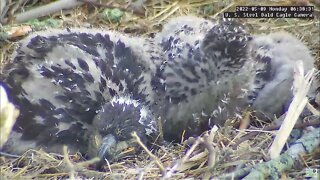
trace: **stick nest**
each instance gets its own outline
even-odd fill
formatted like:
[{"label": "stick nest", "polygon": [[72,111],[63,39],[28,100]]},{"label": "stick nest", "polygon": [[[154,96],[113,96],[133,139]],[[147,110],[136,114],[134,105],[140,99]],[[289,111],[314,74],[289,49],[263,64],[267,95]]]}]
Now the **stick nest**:
[{"label": "stick nest", "polygon": [[[170,179],[199,178],[207,179],[211,177],[222,178],[240,177],[261,162],[268,161],[268,150],[273,140],[274,130],[262,130],[268,123],[250,117],[250,113],[243,117],[254,119],[259,128],[250,131],[237,130],[238,122],[233,119],[228,120],[225,126],[218,129],[214,128],[210,131],[204,133],[201,137],[189,139],[184,143],[161,146],[156,150],[146,150],[134,157],[129,157],[121,161],[106,165],[103,171],[95,171],[92,165],[96,160],[86,160],[79,154],[69,155],[66,148],[63,155],[48,153],[41,150],[30,150],[18,157],[0,156],[0,175],[6,179],[14,179],[37,178],[54,179],[69,178],[73,179],[84,178],[137,179],[153,179],[166,178]],[[2,14],[2,18],[6,18],[7,25],[3,26],[0,37],[1,48],[0,55],[0,63],[1,67],[9,61],[9,56],[13,52],[19,38],[25,36],[31,29],[35,30],[51,26],[56,28],[71,27],[94,27],[106,29],[112,29],[132,34],[137,34],[145,36],[160,30],[162,25],[171,17],[191,14],[206,17],[215,17],[219,13],[226,11],[235,11],[235,5],[257,5],[252,1],[215,1],[209,0],[169,1],[139,1],[134,4],[128,4],[124,1],[116,1],[109,3],[103,1],[94,5],[85,1],[81,6],[77,6],[72,9],[54,13],[49,16],[42,17],[37,21],[28,21],[27,23],[11,24],[14,15],[20,12],[44,5],[50,1],[35,1],[31,4],[22,3],[15,6],[10,6],[6,14]],[[253,34],[269,33],[282,30],[290,32],[300,38],[311,50],[316,60],[316,67],[320,68],[320,46],[319,1],[292,1],[285,0],[281,1],[265,1],[258,4],[275,5],[315,5],[315,19],[311,20],[297,19],[242,19],[250,28]],[[300,156],[297,165],[281,176],[284,177],[291,176],[297,178],[303,178],[305,174],[304,168],[320,168],[320,147],[313,151]],[[107,9],[116,8],[123,12],[120,19],[109,19],[100,15]],[[255,130],[255,136],[245,139],[245,135],[251,134]],[[138,142],[140,137],[134,136]],[[239,174],[229,174],[234,171]]]}]

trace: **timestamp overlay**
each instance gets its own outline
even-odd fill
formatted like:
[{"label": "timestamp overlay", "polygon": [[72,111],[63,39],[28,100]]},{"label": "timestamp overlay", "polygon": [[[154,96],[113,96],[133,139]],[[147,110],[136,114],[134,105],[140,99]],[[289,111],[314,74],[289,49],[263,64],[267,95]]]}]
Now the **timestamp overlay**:
[{"label": "timestamp overlay", "polygon": [[224,17],[227,18],[306,18],[310,19],[314,18],[313,11],[314,13],[314,6],[236,6],[236,11],[234,12],[224,12]]}]

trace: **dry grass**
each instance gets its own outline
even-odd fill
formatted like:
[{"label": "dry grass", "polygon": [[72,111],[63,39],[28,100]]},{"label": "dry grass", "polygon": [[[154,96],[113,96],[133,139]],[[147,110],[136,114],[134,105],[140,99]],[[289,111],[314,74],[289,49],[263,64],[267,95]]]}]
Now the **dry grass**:
[{"label": "dry grass", "polygon": [[[162,177],[176,179],[192,177],[196,178],[221,177],[232,177],[227,173],[244,168],[243,173],[247,172],[249,168],[267,160],[269,147],[273,141],[274,131],[258,129],[252,130],[237,130],[235,122],[230,119],[226,126],[206,133],[200,138],[187,140],[190,146],[180,144],[161,146],[155,151],[145,151],[135,157],[130,157],[122,161],[106,165],[105,172],[94,171],[91,161],[87,162],[80,154],[68,155],[66,151],[64,155],[52,154],[41,151],[31,150],[19,157],[0,157],[0,168],[1,176],[7,179],[14,179],[37,178],[51,179],[72,178],[77,179],[83,177],[89,178],[124,179],[158,179]],[[126,11],[119,24],[102,19],[99,15],[103,8],[84,5],[62,13],[57,13],[51,16],[52,19],[59,19],[63,20],[59,27],[75,27],[92,26],[105,29],[113,29],[143,36],[159,31],[163,23],[171,17],[188,14],[195,14],[199,16],[216,16],[218,12],[233,11],[236,5],[254,5],[254,1],[238,1],[190,0],[188,1],[149,1],[145,6],[145,15],[135,14]],[[243,19],[251,28],[252,33],[268,33],[283,30],[291,32],[305,42],[312,51],[316,60],[317,67],[320,68],[320,31],[319,16],[320,9],[316,5],[315,9],[316,19],[312,20],[290,19]],[[303,167],[309,167],[320,168],[320,149],[318,148],[313,153],[305,154],[300,157],[301,164],[287,172],[297,178],[303,178]],[[1,66],[9,61],[9,56],[15,47],[16,41],[9,40],[1,44],[0,59]],[[269,5],[291,5],[292,1],[263,1]],[[252,133],[252,131],[259,132],[248,140],[243,141],[243,136]]]}]

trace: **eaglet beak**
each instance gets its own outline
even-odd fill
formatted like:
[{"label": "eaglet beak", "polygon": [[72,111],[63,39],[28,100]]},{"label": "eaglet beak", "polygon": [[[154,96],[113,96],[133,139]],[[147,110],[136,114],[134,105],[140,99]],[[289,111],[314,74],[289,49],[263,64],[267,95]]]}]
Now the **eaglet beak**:
[{"label": "eaglet beak", "polygon": [[99,136],[100,135],[95,136],[95,139],[94,146],[91,146],[90,151],[89,149],[90,155],[89,153],[90,157],[99,157],[100,161],[99,160],[98,166],[102,166],[106,164],[111,162],[116,161],[128,155],[133,154],[135,153],[135,149],[133,143],[133,139],[128,141],[118,141],[114,135],[110,134],[109,134],[103,137]]}]

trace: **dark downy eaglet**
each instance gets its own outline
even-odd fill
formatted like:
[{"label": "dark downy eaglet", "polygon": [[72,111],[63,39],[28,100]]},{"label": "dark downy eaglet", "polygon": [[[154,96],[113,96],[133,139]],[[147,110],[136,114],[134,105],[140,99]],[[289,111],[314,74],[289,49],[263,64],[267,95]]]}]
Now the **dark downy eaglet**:
[{"label": "dark downy eaglet", "polygon": [[[253,80],[255,73],[254,66],[247,55],[250,41],[250,37],[243,26],[240,23],[226,19],[221,21],[210,21],[199,18],[187,16],[174,19],[164,26],[163,32],[158,34],[156,39],[160,44],[167,58],[165,66],[167,67],[162,70],[163,83],[166,105],[164,109],[166,120],[164,123],[164,137],[170,140],[180,136],[185,129],[186,136],[194,136],[216,124],[222,125],[227,118],[238,115],[243,108],[249,105],[245,89],[249,89],[254,80]],[[175,22],[179,22],[177,26]]]},{"label": "dark downy eaglet", "polygon": [[4,69],[4,84],[12,101],[20,110],[20,115],[11,134],[10,138],[3,148],[7,152],[20,154],[29,149],[40,147],[50,152],[61,152],[62,144],[67,144],[72,152],[79,151],[85,154],[89,152],[91,156],[97,156],[104,137],[116,140],[112,144],[108,143],[109,149],[104,149],[104,155],[116,154],[112,151],[120,151],[128,145],[123,143],[121,147],[117,147],[118,142],[127,142],[131,138],[130,133],[135,129],[145,143],[157,130],[155,122],[147,106],[154,97],[150,81],[154,71],[157,59],[151,57],[153,53],[152,43],[140,38],[130,38],[114,32],[103,32],[92,30],[88,33],[76,29],[64,31],[47,31],[38,33],[23,40],[13,57],[13,62]]},{"label": "dark downy eaglet", "polygon": [[296,38],[286,33],[251,36],[243,25],[236,21],[225,19],[219,21],[207,20],[190,16],[171,19],[154,38],[130,37],[116,32],[87,29],[76,29],[45,31],[34,34],[24,39],[12,57],[13,61],[4,68],[2,81],[11,99],[21,112],[8,141],[2,150],[11,153],[20,154],[31,148],[41,148],[48,151],[61,153],[63,143],[67,145],[72,153],[78,151],[91,157],[97,156],[103,159],[113,160],[121,158],[125,149],[132,147],[139,151],[139,147],[130,134],[135,130],[144,143],[150,145],[158,136],[157,120],[161,118],[164,139],[168,141],[179,141],[184,130],[186,137],[198,135],[216,124],[221,126],[227,118],[240,116],[242,110],[250,106],[270,117],[281,114],[283,105],[290,101],[294,62],[302,59],[306,65],[306,71],[312,68],[313,60],[307,48]]}]

